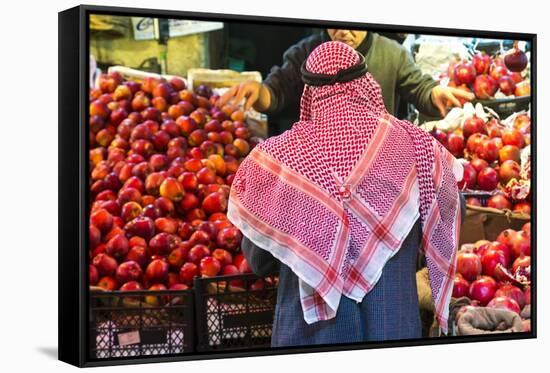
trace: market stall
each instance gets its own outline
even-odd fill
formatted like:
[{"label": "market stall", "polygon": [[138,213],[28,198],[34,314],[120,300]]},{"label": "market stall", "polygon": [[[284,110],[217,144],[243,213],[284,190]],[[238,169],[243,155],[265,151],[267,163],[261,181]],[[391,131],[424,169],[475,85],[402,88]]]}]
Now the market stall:
[{"label": "market stall", "polygon": [[[226,217],[230,188],[240,163],[267,134],[267,117],[233,104],[219,105],[220,93],[240,81],[263,78],[256,72],[244,73],[188,68],[186,77],[141,71],[127,67],[111,67],[97,75],[89,97],[89,191],[90,223],[89,230],[90,342],[92,358],[110,358],[269,347],[278,280],[276,276],[260,278],[253,274],[240,249],[242,234]],[[527,329],[530,315],[523,310],[530,302],[530,248],[531,180],[530,157],[529,68],[521,55],[492,56],[478,52],[466,60],[450,62],[438,77],[443,84],[473,91],[478,99],[475,103],[451,110],[445,119],[420,124],[464,163],[464,179],[459,186],[467,199],[468,211],[461,232],[461,249],[457,256],[457,274],[454,282],[453,299],[469,298],[465,310],[476,307],[503,308],[520,315]],[[455,331],[456,316],[450,320]]]}]

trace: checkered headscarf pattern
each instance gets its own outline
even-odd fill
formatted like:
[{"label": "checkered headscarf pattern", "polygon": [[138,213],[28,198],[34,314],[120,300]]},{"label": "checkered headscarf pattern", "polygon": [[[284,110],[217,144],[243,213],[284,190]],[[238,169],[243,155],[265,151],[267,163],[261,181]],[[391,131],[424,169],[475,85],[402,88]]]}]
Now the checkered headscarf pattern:
[{"label": "checkered headscarf pattern", "polygon": [[[342,294],[359,302],[376,284],[387,261],[398,251],[416,220],[420,217],[423,227],[422,249],[426,252],[436,312],[440,325],[445,326],[454,273],[454,264],[460,218],[459,198],[454,171],[454,158],[429,135],[408,122],[398,120],[387,113],[382,100],[380,87],[368,73],[362,77],[348,82],[322,86],[305,86],[301,103],[301,118],[292,129],[257,146],[240,166],[233,183],[228,212],[229,219],[251,240],[289,266],[300,277],[300,296],[305,320],[309,323],[334,318]],[[340,42],[328,42],[317,47],[308,58],[306,65],[309,72],[332,75],[357,63],[360,58],[352,48]]]}]

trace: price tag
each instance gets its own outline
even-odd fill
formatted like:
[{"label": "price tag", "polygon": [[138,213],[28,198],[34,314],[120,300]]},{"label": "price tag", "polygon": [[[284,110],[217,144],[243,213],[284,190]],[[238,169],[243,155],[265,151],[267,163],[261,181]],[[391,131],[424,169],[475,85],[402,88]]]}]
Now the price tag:
[{"label": "price tag", "polygon": [[120,346],[124,346],[141,343],[140,342],[140,336],[139,331],[129,331],[131,332],[122,333],[118,334],[118,342]]}]

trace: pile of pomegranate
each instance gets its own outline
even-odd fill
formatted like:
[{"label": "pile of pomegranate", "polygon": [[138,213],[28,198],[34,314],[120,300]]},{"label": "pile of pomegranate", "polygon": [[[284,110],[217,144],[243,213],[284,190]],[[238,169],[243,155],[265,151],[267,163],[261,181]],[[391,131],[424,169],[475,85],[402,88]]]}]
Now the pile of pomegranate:
[{"label": "pile of pomegranate", "polygon": [[[520,114],[515,117],[512,126],[505,126],[498,118],[490,118],[486,121],[475,115],[463,121],[462,127],[448,133],[436,128],[430,132],[437,139],[456,157],[464,160],[464,178],[459,184],[459,188],[464,191],[480,191],[491,192],[492,196],[482,204],[490,207],[500,209],[507,209],[522,213],[529,214],[531,209],[530,198],[530,162],[525,160],[522,164],[521,152],[530,145],[530,138],[531,120],[529,114]],[[481,200],[476,197],[470,197],[466,202],[471,205],[482,206]]]},{"label": "pile of pomegranate", "polygon": [[[187,89],[184,81],[175,77],[171,80],[146,78],[142,82],[126,81],[116,72],[100,76],[98,87],[90,91],[89,124],[90,162],[89,277],[90,284],[108,290],[182,290],[190,288],[196,276],[208,277],[252,272],[240,250],[241,232],[227,220],[226,211],[230,187],[240,162],[261,139],[252,136],[244,120],[244,113],[236,107],[229,105],[219,108],[215,105],[218,98],[208,87],[202,86],[193,93]],[[262,279],[251,285],[257,289],[263,287]],[[234,286],[243,285],[239,280],[235,280]]]},{"label": "pile of pomegranate", "polygon": [[[526,223],[519,232],[508,228],[501,232],[495,241],[481,240],[473,244],[467,244],[463,245],[457,255],[456,272],[452,296],[456,298],[464,296],[470,298],[472,305],[466,307],[485,307],[506,309],[520,314],[524,307],[530,304],[531,292],[530,286],[531,280],[531,266],[530,223]],[[458,317],[462,314],[458,312]]]},{"label": "pile of pomegranate", "polygon": [[479,52],[474,55],[471,60],[466,60],[451,62],[447,69],[448,86],[455,87],[469,92],[473,92],[478,99],[485,100],[497,97],[512,96],[530,96],[530,85],[529,81],[525,80],[522,71],[527,67],[527,58],[525,54],[517,49],[512,49],[503,56],[497,56],[493,57],[483,52]]}]

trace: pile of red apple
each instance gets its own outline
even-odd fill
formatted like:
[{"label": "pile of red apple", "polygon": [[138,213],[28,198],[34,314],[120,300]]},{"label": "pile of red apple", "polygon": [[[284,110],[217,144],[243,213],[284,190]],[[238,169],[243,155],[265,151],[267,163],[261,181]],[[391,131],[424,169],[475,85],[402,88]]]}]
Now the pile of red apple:
[{"label": "pile of red apple", "polygon": [[[530,203],[529,192],[521,194],[510,193],[509,188],[511,184],[525,182],[531,177],[522,170],[520,155],[523,148],[530,144],[530,131],[531,121],[528,114],[519,114],[511,127],[506,127],[497,118],[491,118],[487,122],[475,115],[465,120],[461,128],[449,133],[444,132],[436,128],[431,133],[437,139],[456,157],[465,159],[463,180],[459,184],[460,189],[466,191],[478,190],[489,192],[499,191],[487,200],[486,205],[493,208],[510,210],[530,214]],[[472,197],[466,202],[471,205],[482,206],[481,201],[477,197]]]},{"label": "pile of red apple", "polygon": [[[90,170],[90,192],[89,251],[90,259],[89,278],[90,284],[109,290],[142,290],[187,289],[192,286],[194,278],[247,273],[251,271],[240,249],[241,232],[227,220],[226,211],[230,187],[240,162],[260,140],[252,136],[244,120],[244,113],[233,106],[227,105],[221,108],[216,107],[217,96],[207,87],[202,87],[194,93],[187,89],[184,81],[175,77],[170,80],[146,78],[141,82],[125,81],[117,72],[100,76],[98,87],[91,90],[89,114]],[[261,279],[253,287],[262,288]]]},{"label": "pile of red apple", "polygon": [[474,244],[464,244],[457,255],[456,272],[452,297],[468,297],[472,302],[472,307],[480,306],[485,307],[507,309],[520,314],[524,306],[530,304],[531,292],[530,288],[531,268],[530,223],[526,223],[519,232],[508,228],[500,233],[496,240],[492,242],[484,240],[480,240]]},{"label": "pile of red apple", "polygon": [[492,57],[482,51],[474,55],[470,61],[466,60],[449,63],[447,74],[449,81],[448,86],[459,88],[469,92],[473,92],[478,99],[485,100],[494,98],[495,94],[500,91],[505,96],[530,96],[530,83],[524,79],[521,72],[527,64],[525,56],[525,64],[518,65],[521,70],[517,69],[518,64],[505,63],[506,57],[498,56]]}]

